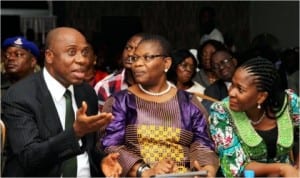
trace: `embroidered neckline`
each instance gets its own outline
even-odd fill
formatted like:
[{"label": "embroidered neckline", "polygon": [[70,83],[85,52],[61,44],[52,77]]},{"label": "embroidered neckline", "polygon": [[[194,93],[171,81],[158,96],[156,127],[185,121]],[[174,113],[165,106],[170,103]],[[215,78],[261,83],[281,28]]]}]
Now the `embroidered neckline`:
[{"label": "embroidered neckline", "polygon": [[[229,101],[223,103],[227,112],[230,113],[230,119],[234,124],[235,129],[239,132],[236,134],[240,137],[242,145],[246,146],[251,158],[261,157],[258,155],[266,155],[266,146],[262,138],[255,130],[254,128],[248,120],[245,112],[232,112],[228,109],[229,107]],[[293,127],[292,120],[289,113],[289,103],[288,106],[285,110],[283,114],[277,120],[278,134],[276,150],[276,155],[280,155],[286,152],[286,149],[290,148],[293,144],[294,135],[293,134]],[[285,97],[284,105],[287,104],[287,97]]]}]

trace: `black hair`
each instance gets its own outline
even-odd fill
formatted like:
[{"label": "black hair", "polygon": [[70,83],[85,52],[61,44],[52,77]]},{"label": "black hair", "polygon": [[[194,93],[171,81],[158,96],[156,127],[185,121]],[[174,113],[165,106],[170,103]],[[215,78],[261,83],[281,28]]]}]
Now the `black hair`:
[{"label": "black hair", "polygon": [[[236,58],[235,54],[229,49],[223,45],[223,47],[221,47],[218,49],[213,53],[212,52],[212,57],[218,52],[224,52],[229,54],[232,58]],[[211,61],[211,66],[213,66],[213,63],[211,59],[210,63]]]},{"label": "black hair", "polygon": [[262,104],[262,108],[266,110],[267,117],[274,118],[274,119],[280,117],[285,109],[282,109],[284,106],[284,108],[288,105],[283,106],[284,104],[284,100],[285,94],[284,90],[281,86],[281,82],[279,74],[277,70],[271,61],[267,59],[259,57],[258,57],[247,60],[239,67],[242,68],[248,71],[251,75],[256,77],[255,81],[257,90],[260,91],[269,93],[266,99]]},{"label": "black hair", "polygon": [[211,40],[213,39],[205,41],[202,45],[200,45],[197,49],[197,58],[199,61],[198,67],[200,68],[204,68],[202,66],[202,52],[204,47],[209,44],[213,46],[216,50],[217,51],[221,49],[224,49],[225,47],[222,43],[216,40]]},{"label": "black hair", "polygon": [[[177,81],[177,75],[176,71],[179,64],[180,64],[187,58],[192,58],[194,65],[195,63],[195,67],[197,66],[197,61],[193,54],[187,49],[178,49],[180,50],[176,50],[171,53],[172,60],[172,64],[167,74],[167,78],[176,85]],[[188,85],[192,86],[193,84],[192,80],[195,75],[196,75],[196,68],[195,68],[192,75],[190,81],[188,81]]]},{"label": "black hair", "polygon": [[130,40],[134,37],[139,37],[143,39],[151,34],[144,32],[139,32],[135,34],[134,34],[129,38],[127,40],[125,44],[126,47],[126,45],[129,41]]},{"label": "black hair", "polygon": [[151,41],[158,42],[160,45],[161,50],[162,54],[166,56],[167,57],[169,57],[171,54],[171,45],[168,40],[164,37],[160,35],[154,34],[144,34],[143,39],[141,40],[139,44],[140,44],[146,41]]}]

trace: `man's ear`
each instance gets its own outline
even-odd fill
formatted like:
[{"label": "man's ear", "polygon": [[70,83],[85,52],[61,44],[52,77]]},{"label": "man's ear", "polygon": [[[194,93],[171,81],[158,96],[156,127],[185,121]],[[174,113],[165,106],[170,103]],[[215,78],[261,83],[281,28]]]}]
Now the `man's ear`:
[{"label": "man's ear", "polygon": [[53,62],[54,54],[50,49],[46,49],[45,52],[45,62],[51,64]]},{"label": "man's ear", "polygon": [[33,69],[36,65],[37,63],[37,58],[33,56],[31,58],[31,66]]},{"label": "man's ear", "polygon": [[233,62],[234,67],[236,67],[238,63],[236,58],[233,57],[232,60],[232,64]]}]

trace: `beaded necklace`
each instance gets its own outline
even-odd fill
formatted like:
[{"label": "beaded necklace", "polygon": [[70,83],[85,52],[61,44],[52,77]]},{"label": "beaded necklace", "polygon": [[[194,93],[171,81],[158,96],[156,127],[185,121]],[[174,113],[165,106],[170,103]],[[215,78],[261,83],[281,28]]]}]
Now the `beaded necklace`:
[{"label": "beaded necklace", "polygon": [[167,85],[168,85],[167,89],[161,92],[157,93],[151,92],[143,88],[141,84],[138,84],[139,89],[140,89],[145,93],[149,95],[155,96],[159,96],[163,95],[167,93],[171,90],[172,84],[171,83],[167,81]]},{"label": "beaded necklace", "polygon": [[256,121],[254,121],[250,119],[252,125],[256,126],[256,125],[260,124],[263,120],[265,116],[265,111],[260,118]]}]

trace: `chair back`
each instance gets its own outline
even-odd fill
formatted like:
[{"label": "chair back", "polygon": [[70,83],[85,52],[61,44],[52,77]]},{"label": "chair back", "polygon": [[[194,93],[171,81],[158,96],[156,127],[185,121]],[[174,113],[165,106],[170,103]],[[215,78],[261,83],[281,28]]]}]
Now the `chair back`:
[{"label": "chair back", "polygon": [[1,154],[4,148],[6,136],[6,128],[4,123],[1,119],[0,122],[1,135],[0,140],[1,138],[0,142],[1,140]]},{"label": "chair back", "polygon": [[0,118],[0,130],[1,128],[0,132],[1,130],[0,135],[1,133],[0,137],[0,141],[1,145],[0,150],[1,155],[0,159],[1,157],[0,164],[0,178],[2,175],[2,173],[6,159],[6,157],[4,151],[5,144],[6,138],[6,128],[4,123]]}]

